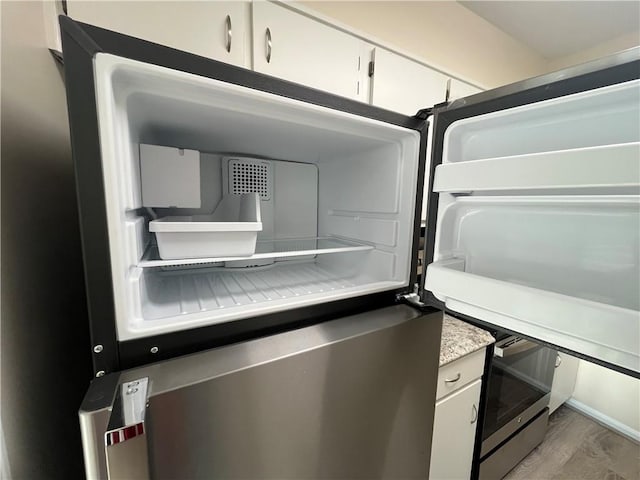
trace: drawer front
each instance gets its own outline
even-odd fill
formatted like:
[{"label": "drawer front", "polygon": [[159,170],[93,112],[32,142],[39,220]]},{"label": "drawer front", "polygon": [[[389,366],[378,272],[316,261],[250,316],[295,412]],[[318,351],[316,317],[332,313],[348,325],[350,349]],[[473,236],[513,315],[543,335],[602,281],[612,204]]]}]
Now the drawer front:
[{"label": "drawer front", "polygon": [[477,379],[481,377],[483,373],[485,357],[485,348],[442,366],[439,368],[436,399],[438,400]]}]

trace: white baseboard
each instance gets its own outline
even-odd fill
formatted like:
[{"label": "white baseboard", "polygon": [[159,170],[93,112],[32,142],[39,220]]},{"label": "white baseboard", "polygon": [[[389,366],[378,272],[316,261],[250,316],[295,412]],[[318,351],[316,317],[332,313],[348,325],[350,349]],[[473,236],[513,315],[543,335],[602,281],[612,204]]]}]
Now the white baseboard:
[{"label": "white baseboard", "polygon": [[608,416],[573,398],[571,398],[564,403],[569,407],[579,412],[592,419],[598,423],[624,436],[637,443],[640,443],[640,432],[617,420]]}]

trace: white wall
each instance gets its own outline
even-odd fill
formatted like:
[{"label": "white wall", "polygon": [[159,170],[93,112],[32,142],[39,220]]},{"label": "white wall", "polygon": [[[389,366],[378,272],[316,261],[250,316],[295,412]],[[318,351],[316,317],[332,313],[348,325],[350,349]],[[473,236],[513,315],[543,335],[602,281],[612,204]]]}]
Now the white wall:
[{"label": "white wall", "polygon": [[45,45],[43,2],[0,2],[1,20],[1,256],[1,318],[2,322],[1,353],[1,420],[12,477],[16,479],[76,479],[84,477],[77,411],[91,377],[90,353],[74,183],[62,73]]},{"label": "white wall", "polygon": [[305,1],[300,4],[399,49],[422,59],[429,64],[486,88],[491,88],[510,83],[537,75],[547,70],[547,61],[533,50],[508,35],[474,13],[454,1],[384,2],[323,2]]},{"label": "white wall", "polygon": [[640,380],[605,368],[589,362],[581,360],[579,365],[574,392],[571,401],[576,408],[609,424],[616,429],[621,430],[640,441]]},{"label": "white wall", "polygon": [[558,70],[566,67],[583,63],[608,55],[640,45],[640,37],[637,32],[632,32],[615,38],[579,52],[549,61],[548,66],[548,71]]}]

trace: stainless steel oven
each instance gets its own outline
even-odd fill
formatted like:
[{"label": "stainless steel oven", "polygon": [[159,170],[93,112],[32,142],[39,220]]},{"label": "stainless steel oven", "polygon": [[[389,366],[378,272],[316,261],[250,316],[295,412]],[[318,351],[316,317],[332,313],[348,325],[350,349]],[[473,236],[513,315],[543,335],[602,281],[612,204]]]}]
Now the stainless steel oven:
[{"label": "stainless steel oven", "polygon": [[546,431],[548,415],[548,407],[557,351],[527,339],[516,337],[503,332],[492,332],[496,337],[494,352],[488,375],[480,457],[479,479],[500,479],[534,449],[542,440]]}]

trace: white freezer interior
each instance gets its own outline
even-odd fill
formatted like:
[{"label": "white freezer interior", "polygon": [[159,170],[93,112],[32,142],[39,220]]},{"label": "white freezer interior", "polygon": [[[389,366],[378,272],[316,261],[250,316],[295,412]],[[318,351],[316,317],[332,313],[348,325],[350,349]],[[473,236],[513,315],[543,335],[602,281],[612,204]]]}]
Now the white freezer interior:
[{"label": "white freezer interior", "polygon": [[[418,165],[419,133],[411,130],[231,84],[100,53],[95,58],[97,98],[118,337],[123,340],[176,331],[408,286]],[[229,157],[265,159],[272,170],[271,195],[262,200],[263,231],[258,234],[257,255],[250,261],[234,258],[213,258],[163,262],[154,257],[153,237],[147,231],[149,201],[145,205],[141,184],[154,207],[182,202],[187,208],[152,208],[157,216],[211,213],[226,190],[226,167]],[[146,172],[141,179],[140,144],[182,148],[191,160],[191,151],[199,152],[199,167],[191,161],[174,174],[182,180],[191,178],[201,195],[198,200],[188,188],[162,199],[171,186],[154,188]],[[153,164],[143,164],[143,172],[153,171]]]},{"label": "white freezer interior", "polygon": [[434,261],[427,269],[426,288],[446,303],[448,308],[489,322],[639,372],[640,366],[640,82],[629,82],[454,122],[446,131],[442,164],[435,169],[434,190],[440,192]]}]

